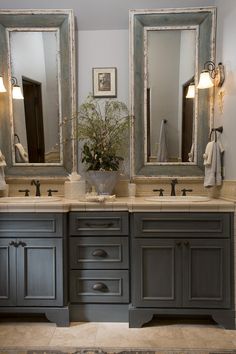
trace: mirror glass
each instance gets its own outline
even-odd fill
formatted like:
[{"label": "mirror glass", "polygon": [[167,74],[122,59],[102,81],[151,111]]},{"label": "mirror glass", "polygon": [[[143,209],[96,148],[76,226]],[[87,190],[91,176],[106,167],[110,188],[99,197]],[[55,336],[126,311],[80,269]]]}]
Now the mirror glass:
[{"label": "mirror glass", "polygon": [[[131,175],[132,179],[143,177],[174,176],[203,176],[204,169],[203,162],[203,155],[208,139],[208,135],[213,118],[213,90],[204,90],[196,89],[200,72],[203,70],[205,61],[214,60],[216,20],[216,8],[212,7],[189,8],[146,10],[130,10],[130,82],[131,114],[133,118],[131,133]],[[195,91],[194,97],[189,98],[188,91],[189,84],[193,84]]]},{"label": "mirror glass", "polygon": [[60,140],[61,132],[61,116],[59,99],[60,95],[59,68],[60,61],[59,52],[59,39],[57,30],[48,30],[42,31],[30,29],[26,31],[18,30],[11,30],[9,33],[11,77],[15,78],[22,90],[24,99],[12,99],[13,109],[14,159],[15,163],[40,163],[57,164],[62,163],[62,145]]},{"label": "mirror glass", "polygon": [[194,98],[186,98],[188,87],[190,82],[194,82],[196,63],[196,30],[169,29],[165,30],[158,30],[154,28],[148,28],[146,32],[146,55],[145,67],[147,74],[147,79],[145,92],[146,96],[146,110],[145,115],[146,137],[146,163],[171,163],[192,162],[195,160],[190,157],[190,152],[194,143]]}]

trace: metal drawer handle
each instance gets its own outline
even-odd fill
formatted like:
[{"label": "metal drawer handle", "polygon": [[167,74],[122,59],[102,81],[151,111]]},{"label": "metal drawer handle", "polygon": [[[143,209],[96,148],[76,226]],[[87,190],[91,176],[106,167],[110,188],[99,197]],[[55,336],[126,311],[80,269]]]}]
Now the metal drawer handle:
[{"label": "metal drawer handle", "polygon": [[85,223],[86,226],[92,228],[98,228],[96,227],[100,228],[98,227],[102,228],[100,227],[105,228],[109,228],[114,225],[112,224],[114,223],[109,222],[111,223],[102,223],[104,224],[100,223]]},{"label": "metal drawer handle", "polygon": [[99,283],[101,282],[94,284],[92,287],[93,290],[98,291],[103,291],[107,290],[107,286],[103,283]]},{"label": "metal drawer handle", "polygon": [[92,256],[96,257],[100,257],[105,258],[107,256],[107,252],[105,250],[101,249],[96,249],[92,252]]}]

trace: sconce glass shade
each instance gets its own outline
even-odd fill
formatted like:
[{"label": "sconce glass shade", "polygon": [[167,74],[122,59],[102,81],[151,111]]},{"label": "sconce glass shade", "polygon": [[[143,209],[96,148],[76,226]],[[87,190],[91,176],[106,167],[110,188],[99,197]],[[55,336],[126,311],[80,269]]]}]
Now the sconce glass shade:
[{"label": "sconce glass shade", "polygon": [[1,75],[0,78],[0,92],[6,92],[7,91],[4,85],[3,79]]},{"label": "sconce glass shade", "polygon": [[195,98],[195,86],[194,84],[190,84],[188,87],[188,89],[187,93],[186,98]]},{"label": "sconce glass shade", "polygon": [[203,70],[200,75],[200,78],[199,83],[197,87],[199,89],[203,89],[210,88],[214,86],[214,84],[210,76],[210,74],[208,70]]},{"label": "sconce glass shade", "polygon": [[12,95],[13,99],[24,99],[23,95],[22,94],[20,86],[16,85],[14,85],[12,91]]}]

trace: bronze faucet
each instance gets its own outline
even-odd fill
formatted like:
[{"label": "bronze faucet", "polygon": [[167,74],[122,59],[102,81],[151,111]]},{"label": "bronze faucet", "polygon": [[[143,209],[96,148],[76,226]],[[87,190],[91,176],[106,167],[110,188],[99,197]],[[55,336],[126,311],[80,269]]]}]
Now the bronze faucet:
[{"label": "bronze faucet", "polygon": [[175,185],[179,183],[178,182],[176,178],[172,180],[171,183],[171,196],[176,196]]},{"label": "bronze faucet", "polygon": [[38,180],[34,181],[36,180],[32,180],[31,183],[31,185],[35,185],[36,189],[36,193],[35,196],[41,196],[40,187],[40,181]]}]

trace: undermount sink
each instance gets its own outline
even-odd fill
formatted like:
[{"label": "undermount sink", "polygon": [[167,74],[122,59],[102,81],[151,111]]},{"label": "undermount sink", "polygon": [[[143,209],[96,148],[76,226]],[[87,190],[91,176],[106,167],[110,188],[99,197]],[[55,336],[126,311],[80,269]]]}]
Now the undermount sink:
[{"label": "undermount sink", "polygon": [[159,202],[205,202],[210,200],[210,198],[206,196],[151,196],[145,198],[146,201]]},{"label": "undermount sink", "polygon": [[0,198],[0,203],[44,203],[60,201],[62,199],[59,197],[46,197],[48,196],[42,197],[34,197],[28,196],[30,197],[4,197]]}]

